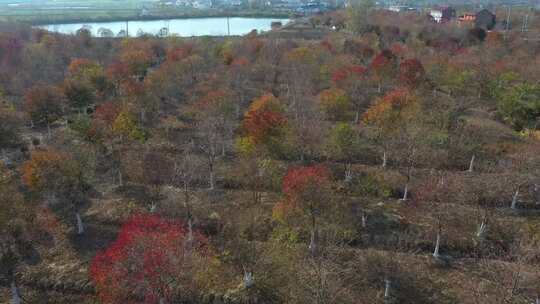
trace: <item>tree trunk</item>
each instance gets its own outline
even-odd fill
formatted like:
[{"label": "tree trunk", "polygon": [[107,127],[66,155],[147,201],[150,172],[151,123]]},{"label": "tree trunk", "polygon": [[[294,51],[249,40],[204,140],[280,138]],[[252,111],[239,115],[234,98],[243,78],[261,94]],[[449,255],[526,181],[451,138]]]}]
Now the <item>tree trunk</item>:
[{"label": "tree trunk", "polygon": [[47,123],[47,129],[48,139],[50,140],[52,136],[51,133],[50,123],[48,121]]},{"label": "tree trunk", "polygon": [[345,166],[345,179],[344,177],[345,182],[350,182],[352,179],[352,164],[348,163]]},{"label": "tree trunk", "polygon": [[160,297],[159,302],[159,304],[166,304],[166,301],[164,297]]},{"label": "tree trunk", "polygon": [[363,211],[361,218],[362,228],[366,228],[367,226],[367,214],[364,212]]},{"label": "tree trunk", "polygon": [[246,289],[252,287],[254,284],[254,278],[252,272],[249,272],[244,269],[243,284]]},{"label": "tree trunk", "polygon": [[75,216],[76,216],[77,234],[80,235],[84,234],[85,231],[84,226],[82,220],[82,219],[79,212],[76,212]]},{"label": "tree trunk", "polygon": [[391,281],[389,279],[385,279],[385,287],[384,298],[386,299],[390,298],[391,294]]},{"label": "tree trunk", "polygon": [[188,220],[188,241],[192,241],[193,239],[193,222],[191,216]]},{"label": "tree trunk", "polygon": [[474,168],[475,155],[474,154],[471,158],[469,166],[468,172],[473,172]]},{"label": "tree trunk", "polygon": [[11,283],[11,295],[12,301],[11,299],[11,304],[21,304],[22,302],[18,286],[17,287],[16,283],[14,279],[13,280]]},{"label": "tree trunk", "polygon": [[433,257],[438,258],[440,257],[439,251],[440,249],[440,233],[437,233],[436,243],[435,248],[433,253]]},{"label": "tree trunk", "polygon": [[485,233],[487,229],[487,224],[486,226],[485,221],[482,221],[482,222],[478,229],[477,233],[477,237],[481,239],[483,239],[485,235]]},{"label": "tree trunk", "polygon": [[357,109],[355,115],[354,123],[355,125],[359,123],[360,115],[360,109]]},{"label": "tree trunk", "polygon": [[405,201],[408,199],[408,181],[405,186],[404,191],[403,198],[400,200]]},{"label": "tree trunk", "polygon": [[535,302],[536,304],[540,304],[540,295],[537,295],[536,298]]},{"label": "tree trunk", "polygon": [[209,184],[210,184],[209,188],[210,190],[214,190],[215,188],[214,171],[213,168],[213,164],[210,164],[209,167]]},{"label": "tree trunk", "polygon": [[123,186],[123,177],[121,169],[118,169],[118,176],[119,186]]},{"label": "tree trunk", "polygon": [[386,149],[383,153],[382,164],[382,168],[386,168],[387,164],[387,156]]},{"label": "tree trunk", "polygon": [[511,209],[516,210],[517,206],[517,201],[519,194],[519,187],[515,192],[513,196],[511,205]]},{"label": "tree trunk", "polygon": [[314,256],[316,255],[317,251],[317,245],[316,234],[315,229],[312,229],[310,239],[310,243],[308,248],[310,253]]}]

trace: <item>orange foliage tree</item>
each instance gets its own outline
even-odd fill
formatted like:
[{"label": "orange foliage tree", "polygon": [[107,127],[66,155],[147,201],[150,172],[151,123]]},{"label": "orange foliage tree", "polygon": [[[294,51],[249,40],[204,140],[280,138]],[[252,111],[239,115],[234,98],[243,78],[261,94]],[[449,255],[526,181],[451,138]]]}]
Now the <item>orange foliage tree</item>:
[{"label": "orange foliage tree", "polygon": [[351,108],[350,100],[348,96],[345,91],[340,89],[335,88],[331,88],[323,91],[319,94],[319,103],[321,108],[327,117],[334,120],[341,120],[346,117],[348,112]]},{"label": "orange foliage tree", "polygon": [[267,149],[268,152],[279,152],[275,149],[281,146],[281,141],[284,135],[287,120],[284,114],[279,100],[271,94],[267,94],[253,101],[245,115],[242,125],[244,136],[240,140],[240,146],[243,151],[251,151],[256,148],[261,146]]}]

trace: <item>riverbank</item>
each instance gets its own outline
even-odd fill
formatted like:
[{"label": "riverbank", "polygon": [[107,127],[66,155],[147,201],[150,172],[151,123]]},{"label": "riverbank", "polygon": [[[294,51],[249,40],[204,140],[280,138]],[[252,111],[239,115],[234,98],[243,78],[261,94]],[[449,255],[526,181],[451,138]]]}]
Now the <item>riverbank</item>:
[{"label": "riverbank", "polygon": [[173,10],[166,12],[165,11],[153,12],[142,15],[140,10],[110,10],[96,11],[92,10],[68,11],[37,11],[32,14],[0,14],[0,22],[11,22],[26,23],[33,26],[56,24],[77,23],[117,22],[124,21],[146,21],[201,18],[224,17],[266,18],[290,18],[291,14],[280,11],[261,11],[243,10],[239,11],[219,10],[214,9],[201,11],[192,9],[179,11]]}]

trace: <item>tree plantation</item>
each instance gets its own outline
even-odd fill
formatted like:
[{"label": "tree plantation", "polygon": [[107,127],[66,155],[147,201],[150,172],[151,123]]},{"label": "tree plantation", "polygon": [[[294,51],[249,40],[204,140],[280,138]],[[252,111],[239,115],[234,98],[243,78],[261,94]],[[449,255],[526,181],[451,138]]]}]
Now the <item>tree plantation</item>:
[{"label": "tree plantation", "polygon": [[[540,303],[540,43],[514,28],[486,30],[458,22],[437,23],[421,13],[389,11],[362,5],[310,17],[307,28],[297,24],[263,33],[252,32],[242,37],[167,37],[95,38],[84,28],[72,36],[16,24],[0,24],[0,303],[163,304],[185,303],[224,304],[494,303]],[[529,32],[540,33],[540,14],[530,10]]]}]

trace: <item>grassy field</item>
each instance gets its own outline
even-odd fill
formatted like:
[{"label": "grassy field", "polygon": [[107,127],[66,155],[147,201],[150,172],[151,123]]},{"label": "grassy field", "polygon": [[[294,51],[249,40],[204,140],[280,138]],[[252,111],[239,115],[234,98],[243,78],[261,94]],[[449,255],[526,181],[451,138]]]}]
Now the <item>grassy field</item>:
[{"label": "grassy field", "polygon": [[30,3],[26,2],[16,3],[4,0],[0,2],[0,22],[23,22],[33,24],[44,24],[78,22],[92,22],[126,20],[151,20],[169,18],[215,17],[222,16],[255,17],[289,17],[282,12],[265,11],[255,10],[227,11],[214,9],[204,10],[199,10],[191,8],[173,7],[161,7],[157,6],[153,3],[136,0],[112,1],[107,0],[103,1],[72,1],[68,0],[50,1],[39,1]]}]

